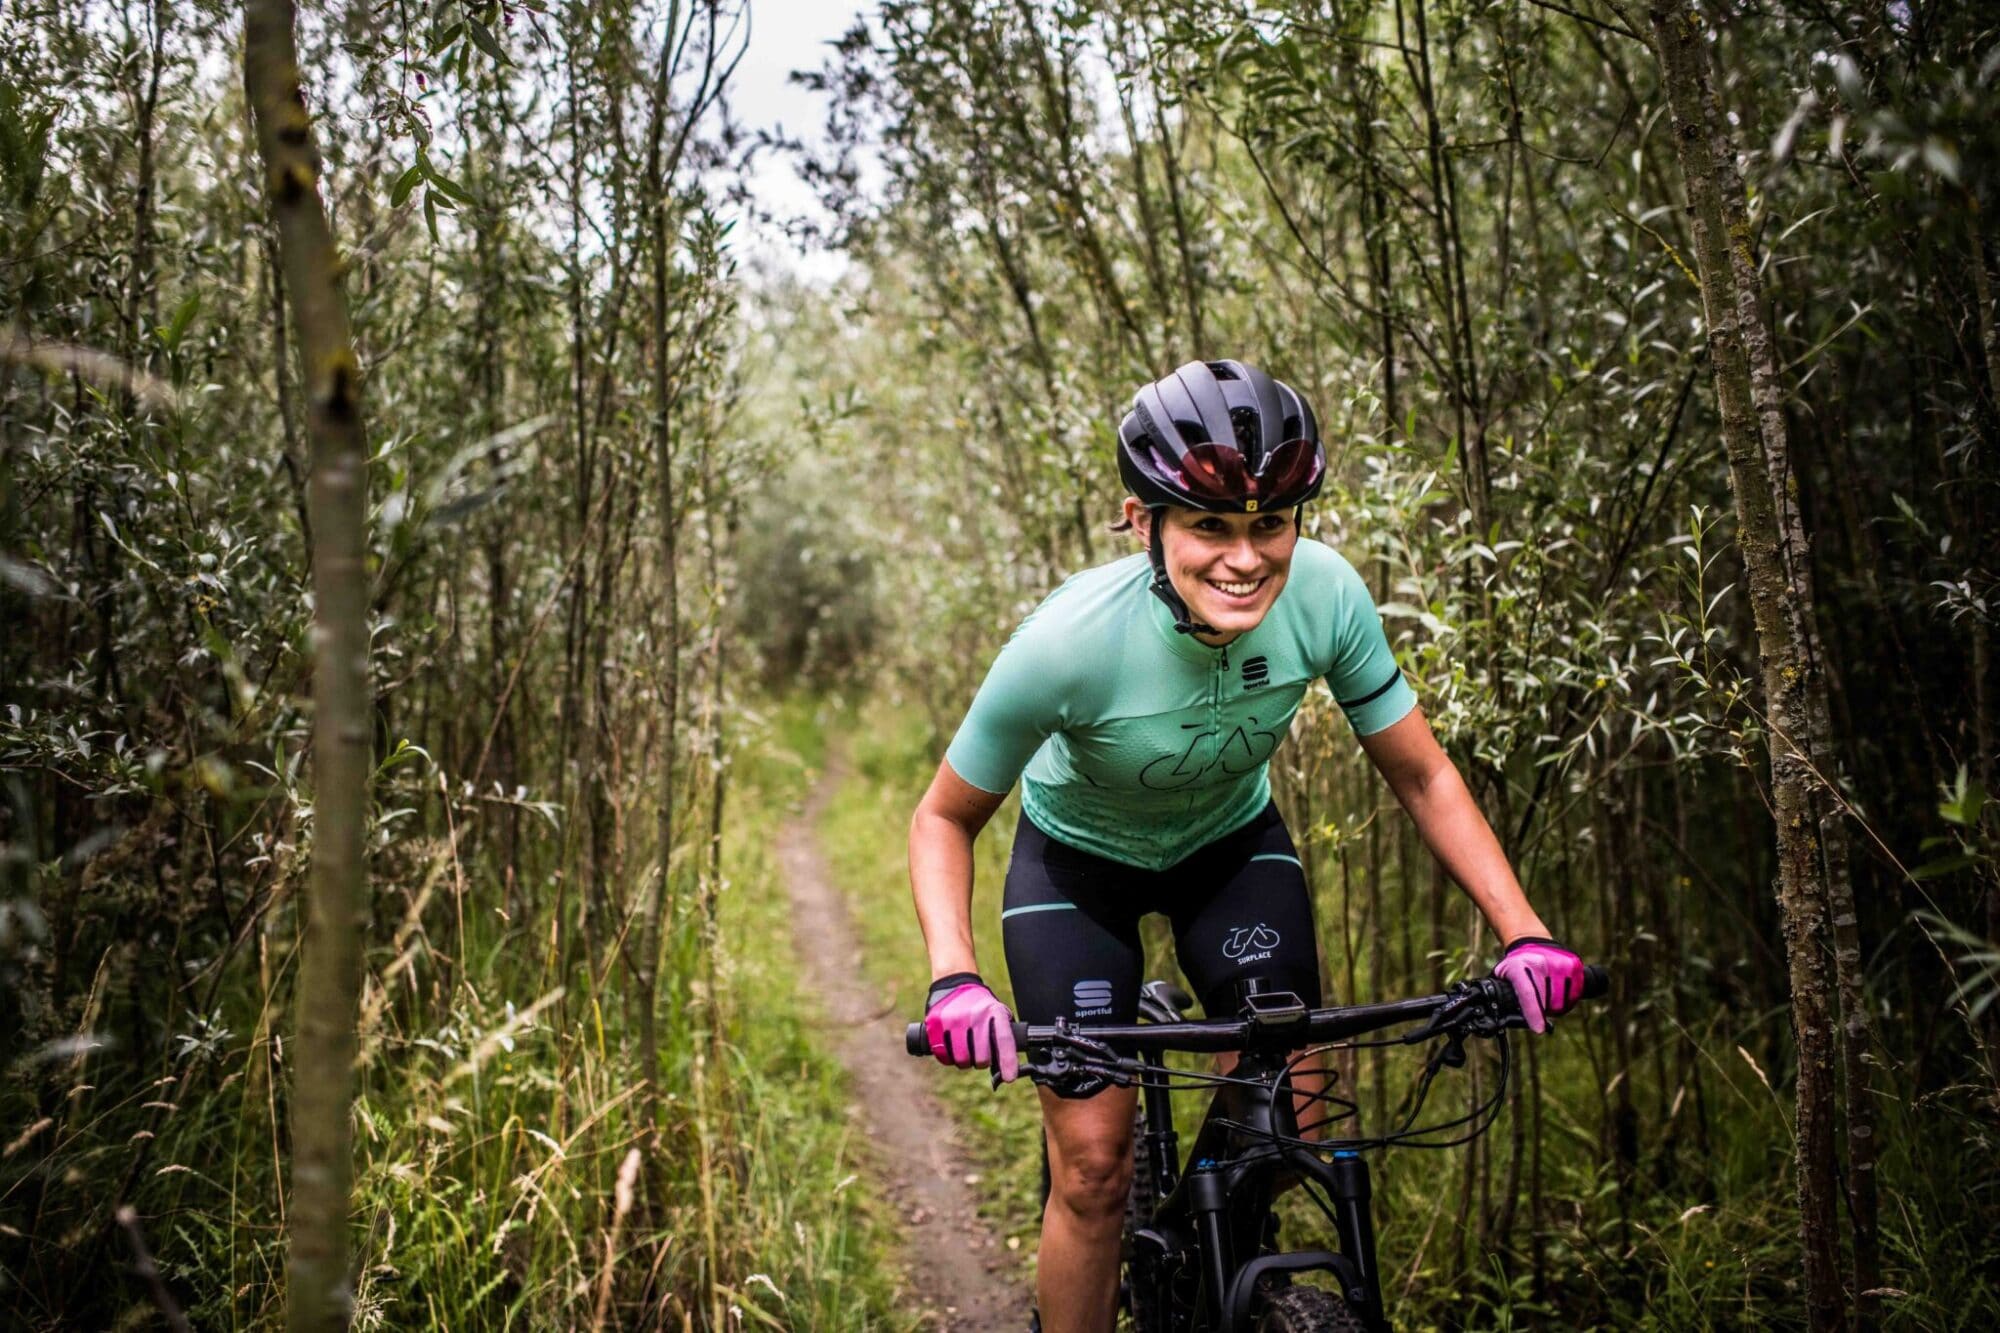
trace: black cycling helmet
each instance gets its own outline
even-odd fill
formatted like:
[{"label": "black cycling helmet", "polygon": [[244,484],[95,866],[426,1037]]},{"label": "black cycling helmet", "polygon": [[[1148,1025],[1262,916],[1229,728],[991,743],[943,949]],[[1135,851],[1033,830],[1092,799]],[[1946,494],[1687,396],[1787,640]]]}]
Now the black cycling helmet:
[{"label": "black cycling helmet", "polygon": [[1318,493],[1327,465],[1315,417],[1303,397],[1287,385],[1239,361],[1191,362],[1139,390],[1120,427],[1117,452],[1120,474],[1130,493],[1151,508],[1175,504],[1209,512],[1255,512],[1301,505]]},{"label": "black cycling helmet", "polygon": [[1151,589],[1174,613],[1176,629],[1185,634],[1213,629],[1193,620],[1166,572],[1161,531],[1164,508],[1175,505],[1208,512],[1253,513],[1303,505],[1319,493],[1327,462],[1315,418],[1302,394],[1241,361],[1191,362],[1139,390],[1119,429],[1117,455],[1121,478],[1129,492],[1152,511],[1150,559],[1154,576]]}]

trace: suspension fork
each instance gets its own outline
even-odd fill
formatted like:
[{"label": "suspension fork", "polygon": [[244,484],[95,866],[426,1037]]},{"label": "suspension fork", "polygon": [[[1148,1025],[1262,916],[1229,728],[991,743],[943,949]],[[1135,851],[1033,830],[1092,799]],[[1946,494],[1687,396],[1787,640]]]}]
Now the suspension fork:
[{"label": "suspension fork", "polygon": [[1372,1187],[1368,1164],[1357,1151],[1335,1150],[1331,1162],[1302,1150],[1289,1155],[1295,1167],[1312,1176],[1327,1193],[1335,1221],[1342,1256],[1352,1265],[1351,1277],[1343,1273],[1344,1296],[1371,1329],[1388,1330],[1382,1300],[1371,1209]]},{"label": "suspension fork", "polygon": [[1208,1327],[1221,1328],[1225,1318],[1225,1304],[1236,1267],[1227,1215],[1229,1193],[1224,1170],[1206,1166],[1193,1172],[1186,1183],[1189,1208],[1199,1237],[1203,1266],[1203,1284]]}]

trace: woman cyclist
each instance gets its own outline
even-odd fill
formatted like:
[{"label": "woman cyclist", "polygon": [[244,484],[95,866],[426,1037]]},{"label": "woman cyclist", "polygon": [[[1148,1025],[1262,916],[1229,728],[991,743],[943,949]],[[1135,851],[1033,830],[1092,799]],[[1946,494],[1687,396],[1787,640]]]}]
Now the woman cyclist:
[{"label": "woman cyclist", "polygon": [[[1437,857],[1506,945],[1497,973],[1512,981],[1534,1032],[1581,997],[1582,961],[1551,939],[1396,665],[1366,585],[1339,553],[1300,535],[1302,508],[1320,489],[1327,463],[1312,410],[1295,390],[1238,361],[1192,362],[1139,391],[1117,435],[1125,518],[1147,550],[1068,578],[1023,621],[992,666],[911,822],[909,868],[933,977],[925,1021],[933,1053],[945,1063],[1017,1073],[1008,1009],[979,978],[972,940],[973,841],[1019,778],[1023,804],[1002,899],[1003,936],[1015,1002],[1023,1021],[1135,1022],[1143,962],[1138,919],[1154,911],[1170,918],[1179,962],[1210,1015],[1234,1013],[1247,978],[1321,1003],[1317,949],[1308,889],[1293,842],[1271,798],[1267,767],[1310,683],[1324,676],[1356,736]],[[1136,1090],[1113,1087],[1070,1101],[1040,1089],[1052,1181],[1038,1260],[1039,1307],[1047,1333],[1097,1333],[1112,1327]]]}]

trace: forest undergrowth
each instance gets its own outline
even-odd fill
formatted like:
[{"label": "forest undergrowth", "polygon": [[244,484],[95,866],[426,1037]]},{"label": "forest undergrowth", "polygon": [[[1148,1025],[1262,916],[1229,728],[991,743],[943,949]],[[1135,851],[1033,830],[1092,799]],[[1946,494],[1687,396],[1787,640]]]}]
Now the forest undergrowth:
[{"label": "forest undergrowth", "polygon": [[[698,979],[677,995],[665,1027],[664,1118],[658,1149],[642,1153],[636,1106],[644,1086],[631,1015],[612,986],[551,987],[550,939],[506,921],[500,894],[438,847],[416,880],[381,891],[407,899],[393,942],[372,952],[356,1118],[357,1328],[614,1328],[647,1325],[847,1330],[907,1328],[891,1253],[895,1227],[862,1164],[846,1088],[794,967],[787,898],[770,857],[776,829],[802,797],[822,756],[813,705],[795,704],[748,718],[712,938],[691,911],[678,913],[668,943],[676,975]],[[22,1114],[33,1085],[14,1078],[0,1092],[0,1120],[27,1126],[0,1161],[0,1214],[13,1238],[37,1226],[36,1197],[49,1216],[91,1217],[70,1195],[126,1172],[138,1233],[195,1328],[275,1328],[284,1317],[283,1126],[271,1082],[285,1060],[279,1011],[289,951],[274,947],[265,967],[232,967],[211,1015],[177,1039],[175,1058],[138,1112],[153,1128],[132,1132],[134,1108],[92,1100],[93,1053],[74,1055],[74,1093],[53,1125]],[[13,1272],[9,1326],[66,1327],[81,1310],[123,1307],[118,1326],[145,1327],[159,1312],[140,1282],[114,1283],[122,1301],[77,1289],[73,1306],[25,1304],[26,1274]],[[86,1224],[65,1237],[78,1282],[96,1286],[127,1266]],[[424,922],[455,921],[462,944],[426,938]]]}]

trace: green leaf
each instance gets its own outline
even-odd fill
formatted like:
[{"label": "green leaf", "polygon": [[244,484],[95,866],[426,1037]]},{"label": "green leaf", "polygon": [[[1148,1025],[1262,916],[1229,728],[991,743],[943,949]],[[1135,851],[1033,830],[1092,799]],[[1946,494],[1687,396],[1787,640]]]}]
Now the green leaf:
[{"label": "green leaf", "polygon": [[504,65],[511,64],[499,43],[489,28],[477,19],[468,17],[466,21],[466,30],[474,43],[497,63]]},{"label": "green leaf", "polygon": [[166,349],[173,350],[178,347],[199,310],[200,302],[200,292],[192,292],[182,301],[167,325],[156,331],[156,336]]},{"label": "green leaf", "polygon": [[433,38],[430,47],[430,52],[433,56],[444,50],[457,40],[463,28],[463,23],[454,22],[442,28]]},{"label": "green leaf", "polygon": [[1976,859],[1969,854],[1959,853],[1918,866],[1910,872],[1913,879],[1921,881],[1938,878],[1957,873],[1972,867],[1976,864]]},{"label": "green leaf", "polygon": [[475,201],[463,187],[440,172],[426,159],[424,163],[425,176],[436,189],[450,199],[457,202],[472,205]]},{"label": "green leaf", "polygon": [[427,190],[424,199],[424,208],[426,224],[433,244],[439,244],[440,240],[438,227],[436,201],[439,195],[433,190]]},{"label": "green leaf", "polygon": [[390,202],[392,207],[401,207],[413,191],[415,186],[426,174],[424,166],[420,163],[413,165],[400,175],[392,188]]},{"label": "green leaf", "polygon": [[1953,825],[1969,828],[1978,825],[1988,794],[1981,783],[1971,780],[1966,768],[1960,766],[1955,781],[1938,807],[1939,815]]}]

